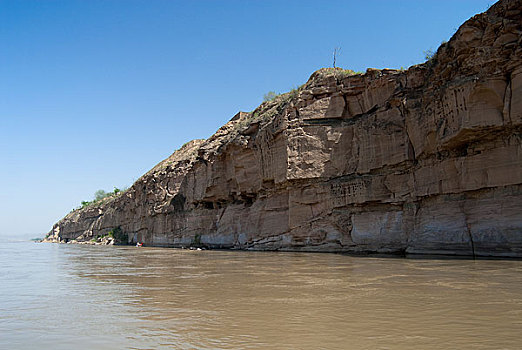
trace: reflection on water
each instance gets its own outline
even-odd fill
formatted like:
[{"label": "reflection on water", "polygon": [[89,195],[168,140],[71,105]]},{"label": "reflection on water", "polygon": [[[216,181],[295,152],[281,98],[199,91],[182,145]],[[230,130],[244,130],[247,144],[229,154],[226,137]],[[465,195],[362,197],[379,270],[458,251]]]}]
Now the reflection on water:
[{"label": "reflection on water", "polygon": [[20,243],[8,243],[0,248],[0,349],[154,349],[163,348],[186,349],[439,349],[443,348],[518,349],[522,340],[522,261],[371,258],[326,254],[215,251],[193,251],[155,248],[114,247]]}]

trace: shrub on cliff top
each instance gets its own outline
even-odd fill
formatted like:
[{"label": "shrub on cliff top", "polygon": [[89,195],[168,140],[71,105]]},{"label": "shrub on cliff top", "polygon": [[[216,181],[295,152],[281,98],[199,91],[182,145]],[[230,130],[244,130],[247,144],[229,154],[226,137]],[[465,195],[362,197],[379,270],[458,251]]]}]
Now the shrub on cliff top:
[{"label": "shrub on cliff top", "polygon": [[422,53],[424,53],[425,59],[427,61],[431,60],[435,55],[435,52],[433,50],[429,49],[430,50],[426,50]]},{"label": "shrub on cliff top", "polygon": [[82,209],[86,207],[99,202],[106,198],[119,195],[125,192],[128,188],[126,186],[121,189],[116,187],[113,188],[115,189],[111,192],[107,192],[101,189],[95,192],[93,201],[83,201],[81,202],[81,206],[73,210],[80,209]]},{"label": "shrub on cliff top", "polygon": [[266,103],[266,101],[270,101],[274,99],[279,95],[273,91],[269,91],[268,93],[264,94],[263,99]]},{"label": "shrub on cliff top", "polygon": [[105,190],[99,189],[101,190],[97,190],[94,195],[95,199],[95,201],[98,201],[103,199],[107,197],[107,196],[111,194],[104,191]]}]

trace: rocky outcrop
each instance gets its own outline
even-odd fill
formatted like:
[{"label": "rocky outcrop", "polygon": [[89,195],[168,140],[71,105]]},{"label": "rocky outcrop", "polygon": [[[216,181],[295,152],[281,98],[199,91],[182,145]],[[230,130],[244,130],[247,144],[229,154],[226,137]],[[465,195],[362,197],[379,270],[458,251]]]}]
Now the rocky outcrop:
[{"label": "rocky outcrop", "polygon": [[116,227],[128,234],[129,242],[139,241],[156,246],[176,246],[201,245],[218,248],[355,252],[424,253],[495,256],[522,256],[522,1],[504,0],[465,22],[450,40],[441,46],[432,60],[404,71],[369,69],[364,75],[338,69],[322,69],[314,73],[303,87],[262,104],[253,113],[239,113],[207,140],[191,141],[139,179],[124,193],[99,204],[71,212],[53,227],[47,240],[89,240]]}]

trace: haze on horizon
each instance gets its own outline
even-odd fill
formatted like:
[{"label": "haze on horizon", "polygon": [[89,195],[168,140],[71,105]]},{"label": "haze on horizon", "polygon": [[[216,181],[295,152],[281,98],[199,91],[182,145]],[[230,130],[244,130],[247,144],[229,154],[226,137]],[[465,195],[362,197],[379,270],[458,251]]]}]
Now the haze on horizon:
[{"label": "haze on horizon", "polygon": [[0,3],[0,171],[0,235],[24,238],[42,237],[54,223],[85,200],[91,200],[96,190],[127,186],[187,141],[210,136],[239,110],[250,111],[262,102],[263,95],[269,91],[284,92],[305,82],[313,71],[332,65],[332,50],[341,47],[336,66],[357,71],[369,68],[405,68],[424,61],[424,51],[437,49],[441,42],[448,39],[464,21],[494,4],[491,0],[433,1],[328,1],[204,1],[192,2],[170,1],[19,1],[5,0]]}]

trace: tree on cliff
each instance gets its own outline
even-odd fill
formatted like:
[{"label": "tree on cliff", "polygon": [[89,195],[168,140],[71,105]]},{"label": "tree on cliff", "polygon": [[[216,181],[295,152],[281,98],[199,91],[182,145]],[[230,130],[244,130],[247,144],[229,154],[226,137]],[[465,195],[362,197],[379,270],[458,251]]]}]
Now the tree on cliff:
[{"label": "tree on cliff", "polygon": [[95,201],[97,201],[101,200],[109,195],[108,193],[101,189],[99,190],[97,190],[94,195],[95,199]]}]

